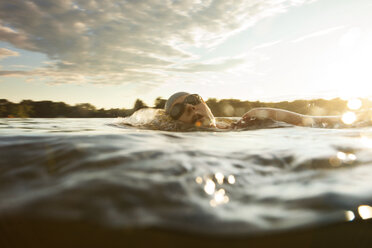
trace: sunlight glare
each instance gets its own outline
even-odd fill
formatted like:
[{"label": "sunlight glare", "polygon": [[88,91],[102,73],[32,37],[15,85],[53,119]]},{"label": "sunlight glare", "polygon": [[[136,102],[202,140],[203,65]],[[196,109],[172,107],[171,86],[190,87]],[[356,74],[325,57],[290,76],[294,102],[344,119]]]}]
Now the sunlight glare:
[{"label": "sunlight glare", "polygon": [[338,152],[337,154],[337,158],[341,160],[345,160],[346,158],[346,154],[343,152]]},{"label": "sunlight glare", "polygon": [[365,220],[368,219],[372,218],[372,207],[371,207],[367,205],[361,205],[358,207],[358,211],[361,218]]},{"label": "sunlight glare", "polygon": [[220,185],[223,184],[224,179],[224,175],[220,172],[217,172],[216,174],[215,172],[215,177],[219,185],[220,183]]},{"label": "sunlight glare", "polygon": [[338,166],[342,164],[340,163],[352,164],[357,158],[357,156],[355,154],[351,153],[345,153],[340,151],[339,153],[338,151],[336,157],[332,157],[330,160],[330,164],[334,166]]},{"label": "sunlight glare", "polygon": [[211,179],[207,179],[206,183],[204,187],[204,190],[208,195],[212,195],[215,191],[215,184]]},{"label": "sunlight glare", "polygon": [[351,154],[348,154],[347,158],[349,159],[347,160],[354,161],[357,159],[357,158],[355,154],[350,153]]},{"label": "sunlight glare", "polygon": [[214,195],[213,199],[210,200],[210,205],[213,207],[215,207],[219,205],[228,203],[229,201],[229,197],[226,195],[224,194],[226,193],[224,189],[220,189],[214,193]]},{"label": "sunlight glare", "polygon": [[217,191],[214,196],[215,202],[218,204],[223,203],[224,198],[225,194],[225,190],[223,189],[221,189]]},{"label": "sunlight glare", "polygon": [[361,139],[362,144],[367,147],[370,148],[372,148],[372,139],[369,138],[365,136],[362,136]]},{"label": "sunlight glare", "polygon": [[233,175],[229,175],[228,178],[228,183],[230,184],[234,184],[235,182],[235,177]]},{"label": "sunlight glare", "polygon": [[355,219],[355,215],[354,215],[353,211],[346,211],[345,213],[345,217],[347,221],[353,221]]},{"label": "sunlight glare", "polygon": [[348,108],[352,110],[357,110],[361,108],[362,104],[361,100],[357,98],[353,99],[350,99],[347,104]]},{"label": "sunlight glare", "polygon": [[197,176],[195,180],[197,184],[202,184],[203,182],[203,181],[202,177],[198,176],[198,178]]},{"label": "sunlight glare", "polygon": [[349,125],[355,122],[356,121],[356,117],[355,113],[351,112],[346,112],[346,113],[342,115],[342,120],[345,124]]}]

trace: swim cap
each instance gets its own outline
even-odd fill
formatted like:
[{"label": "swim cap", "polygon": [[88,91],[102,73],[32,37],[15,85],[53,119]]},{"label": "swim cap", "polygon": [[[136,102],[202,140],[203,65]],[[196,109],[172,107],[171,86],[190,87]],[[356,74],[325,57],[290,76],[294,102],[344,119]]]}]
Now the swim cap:
[{"label": "swim cap", "polygon": [[189,93],[185,92],[178,92],[174,94],[169,97],[165,105],[165,111],[168,115],[170,112],[170,108],[176,100],[180,97],[185,95],[189,95]]}]

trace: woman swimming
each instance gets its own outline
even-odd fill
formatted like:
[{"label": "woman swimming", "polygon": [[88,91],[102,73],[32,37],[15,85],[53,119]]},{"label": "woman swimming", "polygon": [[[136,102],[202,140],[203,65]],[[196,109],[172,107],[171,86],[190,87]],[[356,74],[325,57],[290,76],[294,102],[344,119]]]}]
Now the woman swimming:
[{"label": "woman swimming", "polygon": [[314,126],[325,127],[342,124],[342,116],[314,116],[304,115],[280,109],[270,108],[253,108],[243,115],[241,119],[228,125],[221,123],[217,123],[210,109],[201,97],[197,94],[192,94],[185,92],[178,92],[169,97],[165,105],[165,112],[173,119],[189,124],[194,124],[195,126],[210,127],[225,129],[236,128],[243,128],[248,126],[254,120],[265,120],[270,119],[276,121],[284,122],[292,125],[314,127]]}]

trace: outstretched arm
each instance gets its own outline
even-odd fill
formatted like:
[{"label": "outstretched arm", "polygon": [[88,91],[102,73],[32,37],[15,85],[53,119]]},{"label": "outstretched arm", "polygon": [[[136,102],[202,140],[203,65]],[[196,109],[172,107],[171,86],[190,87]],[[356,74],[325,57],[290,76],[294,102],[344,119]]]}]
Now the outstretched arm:
[{"label": "outstretched arm", "polygon": [[303,126],[326,125],[332,125],[341,122],[341,116],[312,116],[304,115],[292,112],[286,110],[271,108],[254,108],[243,115],[242,119],[238,121],[237,125],[242,127],[246,123],[253,119],[271,119],[277,121],[285,122],[294,125]]}]

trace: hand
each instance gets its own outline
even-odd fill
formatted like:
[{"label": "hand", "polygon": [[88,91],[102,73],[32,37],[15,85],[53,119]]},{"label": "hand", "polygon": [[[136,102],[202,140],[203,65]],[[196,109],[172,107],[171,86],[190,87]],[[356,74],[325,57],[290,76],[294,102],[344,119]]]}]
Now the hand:
[{"label": "hand", "polygon": [[255,121],[256,123],[257,117],[253,114],[255,113],[251,110],[244,114],[240,120],[235,123],[232,124],[232,127],[235,128],[242,128],[254,123]]}]

